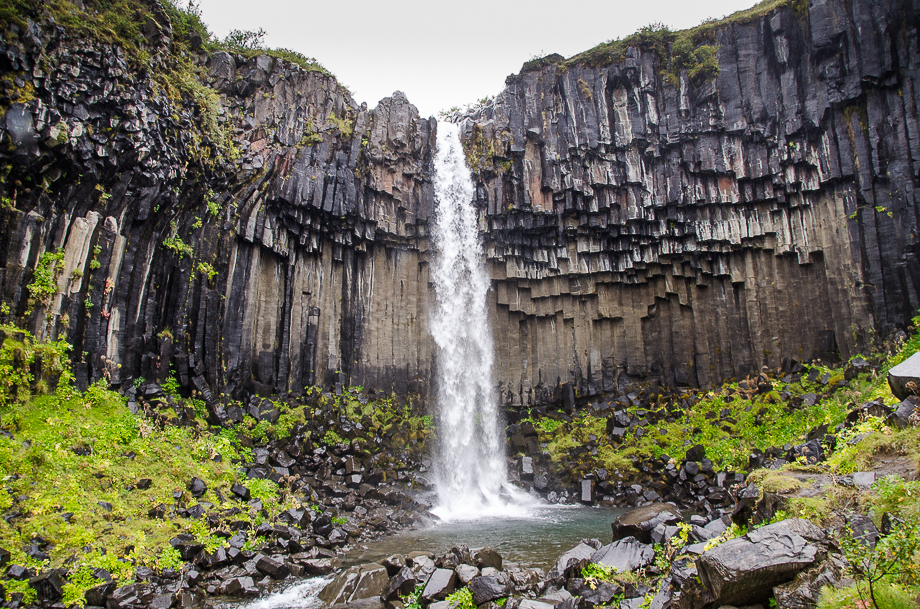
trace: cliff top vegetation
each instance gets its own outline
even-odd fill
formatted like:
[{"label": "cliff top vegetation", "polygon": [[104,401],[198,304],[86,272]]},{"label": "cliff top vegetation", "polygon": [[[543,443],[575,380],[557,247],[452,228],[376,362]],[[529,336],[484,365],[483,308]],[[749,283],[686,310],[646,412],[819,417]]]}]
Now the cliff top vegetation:
[{"label": "cliff top vegetation", "polygon": [[676,87],[681,71],[686,70],[691,81],[699,82],[714,78],[718,72],[716,36],[718,31],[727,26],[740,23],[747,23],[760,18],[779,8],[789,7],[798,13],[803,13],[808,9],[805,0],[763,0],[751,8],[736,12],[720,19],[707,19],[696,27],[675,32],[662,23],[653,23],[624,38],[605,42],[567,59],[557,54],[532,59],[523,65],[521,73],[540,69],[548,65],[556,65],[558,70],[564,71],[575,66],[597,67],[623,61],[629,48],[635,47],[656,53],[661,59],[663,76],[669,84]]}]

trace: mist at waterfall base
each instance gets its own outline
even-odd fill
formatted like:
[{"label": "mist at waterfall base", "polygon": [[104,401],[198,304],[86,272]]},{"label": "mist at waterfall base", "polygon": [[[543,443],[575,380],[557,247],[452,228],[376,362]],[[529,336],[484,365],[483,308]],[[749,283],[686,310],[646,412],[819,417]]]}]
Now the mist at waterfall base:
[{"label": "mist at waterfall base", "polygon": [[435,457],[435,476],[438,498],[433,513],[444,521],[473,519],[490,516],[522,516],[530,500],[507,484],[503,436],[498,406],[493,394],[492,366],[494,354],[487,302],[490,281],[485,265],[473,201],[474,189],[456,124],[438,122],[434,182],[436,213],[431,237],[434,251],[431,275],[437,300],[431,318],[431,332],[438,348],[437,403],[438,448]]}]

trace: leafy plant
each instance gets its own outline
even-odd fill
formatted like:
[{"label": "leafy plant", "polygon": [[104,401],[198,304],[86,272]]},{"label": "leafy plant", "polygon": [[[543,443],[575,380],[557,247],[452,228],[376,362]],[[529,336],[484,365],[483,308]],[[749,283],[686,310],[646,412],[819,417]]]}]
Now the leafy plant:
[{"label": "leafy plant", "polygon": [[404,609],[423,609],[421,602],[421,595],[424,589],[424,585],[418,585],[413,591],[406,595],[400,597],[403,603]]},{"label": "leafy plant", "polygon": [[205,196],[205,201],[208,211],[211,216],[216,217],[220,215],[221,209],[220,204],[216,201],[216,197],[213,190],[209,189]]},{"label": "leafy plant", "polygon": [[33,281],[29,284],[27,289],[34,300],[46,307],[50,305],[52,299],[57,293],[58,288],[57,281],[64,267],[64,253],[62,248],[52,252],[45,252],[40,257],[33,274]]},{"label": "leafy plant", "polygon": [[591,589],[595,589],[600,582],[610,581],[617,572],[615,568],[605,565],[597,563],[590,563],[582,569],[581,573],[582,577]]},{"label": "leafy plant", "polygon": [[920,565],[912,558],[920,548],[920,520],[913,518],[895,521],[893,528],[888,535],[881,537],[874,547],[854,535],[852,529],[848,528],[838,537],[838,541],[848,562],[850,571],[856,581],[856,588],[862,600],[867,602],[871,601],[873,607],[881,609],[878,600],[877,589],[882,582],[895,583],[899,580],[908,584],[920,584]]},{"label": "leafy plant", "polygon": [[85,565],[80,567],[68,576],[68,582],[64,585],[62,602],[65,606],[70,607],[75,605],[81,607],[85,606],[85,592],[103,582],[95,577],[90,567]]},{"label": "leafy plant", "polygon": [[333,446],[345,443],[344,439],[339,436],[336,432],[332,430],[328,430],[325,434],[322,440],[322,443],[327,446]]},{"label": "leafy plant", "polygon": [[194,254],[194,249],[183,241],[178,235],[174,235],[163,240],[163,245],[177,254],[178,254],[180,259],[184,258],[186,256],[192,257]]},{"label": "leafy plant", "polygon": [[219,273],[215,270],[210,263],[202,262],[198,264],[196,268],[198,272],[206,276],[208,280],[210,280]]},{"label": "leafy plant", "polygon": [[472,592],[467,588],[464,587],[447,596],[445,599],[451,607],[456,607],[456,609],[476,609],[476,606],[473,602]]}]

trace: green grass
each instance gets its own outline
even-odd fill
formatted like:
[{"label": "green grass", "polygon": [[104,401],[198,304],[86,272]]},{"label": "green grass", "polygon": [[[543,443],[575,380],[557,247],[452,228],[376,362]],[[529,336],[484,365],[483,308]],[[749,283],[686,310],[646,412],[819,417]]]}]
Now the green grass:
[{"label": "green grass", "polygon": [[634,46],[657,53],[662,60],[664,69],[673,73],[682,69],[690,69],[692,79],[701,77],[712,78],[717,72],[717,65],[713,67],[712,60],[716,32],[721,28],[735,24],[751,22],[764,16],[779,8],[788,6],[801,15],[807,13],[807,4],[802,0],[764,0],[750,8],[736,12],[721,19],[708,19],[696,27],[681,31],[672,31],[664,24],[652,24],[623,39],[613,40],[600,44],[561,63],[563,69],[577,65],[598,66],[622,61],[628,48]]}]

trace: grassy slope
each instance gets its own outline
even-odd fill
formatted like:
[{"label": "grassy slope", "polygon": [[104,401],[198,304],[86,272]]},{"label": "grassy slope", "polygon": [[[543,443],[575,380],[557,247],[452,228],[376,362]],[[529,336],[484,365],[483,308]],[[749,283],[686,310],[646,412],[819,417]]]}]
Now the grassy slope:
[{"label": "grassy slope", "polygon": [[[97,383],[83,393],[73,390],[67,369],[67,344],[42,342],[6,324],[0,355],[0,470],[0,514],[0,546],[12,552],[11,562],[34,569],[65,566],[73,582],[66,603],[81,602],[83,589],[99,584],[88,568],[105,568],[121,583],[130,582],[138,565],[157,569],[181,567],[182,561],[167,541],[179,533],[191,534],[211,549],[224,546],[229,522],[248,534],[252,549],[263,543],[255,534],[256,527],[289,507],[326,510],[311,496],[293,493],[269,480],[250,480],[238,472],[238,463],[253,461],[250,446],[289,436],[295,430],[315,443],[330,446],[348,442],[360,457],[378,435],[396,450],[392,456],[383,455],[374,461],[382,467],[402,467],[400,450],[422,453],[431,431],[431,417],[413,415],[411,410],[388,397],[365,401],[356,387],[337,397],[312,392],[311,405],[275,403],[282,415],[274,425],[247,417],[243,423],[232,429],[208,428],[202,401],[178,396],[174,379],[164,384],[176,411],[162,404],[152,419],[130,413],[124,397]],[[243,483],[262,504],[261,508],[237,500],[229,489],[236,482]],[[342,420],[361,421],[364,429],[348,441],[339,425]],[[210,518],[191,519],[178,515],[178,509],[201,504]],[[204,481],[209,489],[201,498],[194,498],[186,488],[194,476]],[[4,581],[8,591],[34,594],[26,582]],[[324,421],[324,434],[297,427],[309,420]],[[193,423],[180,426],[175,412],[196,411]],[[33,544],[48,554],[47,560],[26,555]],[[147,512],[163,503],[166,507],[165,518],[151,517]],[[135,488],[143,477],[153,480],[148,489]]]},{"label": "grassy slope", "polygon": [[[841,387],[844,371],[816,364],[808,367],[829,379],[828,384],[809,382],[807,372],[795,383],[785,383],[782,375],[764,375],[763,379],[773,388],[768,391],[759,390],[757,378],[727,383],[713,390],[692,396],[665,395],[642,410],[661,413],[662,420],[645,428],[645,435],[640,436],[630,429],[621,443],[613,444],[606,440],[607,419],[617,409],[623,409],[637,419],[639,408],[632,406],[600,411],[591,408],[578,414],[570,421],[557,412],[541,417],[530,418],[560,471],[569,471],[576,478],[601,467],[627,475],[633,474],[634,464],[652,458],[666,458],[682,462],[689,447],[702,444],[716,471],[744,471],[752,450],[803,443],[810,430],[825,424],[832,431],[856,405],[876,399],[891,405],[898,401],[891,393],[886,380],[888,369],[920,350],[920,336],[914,335],[892,357],[874,356],[879,368],[878,373],[863,373]],[[794,404],[800,397],[810,393],[815,393],[819,400],[812,406]],[[841,458],[840,468],[844,473],[860,461]],[[842,454],[850,455],[858,451],[848,446]],[[589,440],[592,434],[599,439],[595,444]],[[920,327],[920,316],[913,321]]]}]

